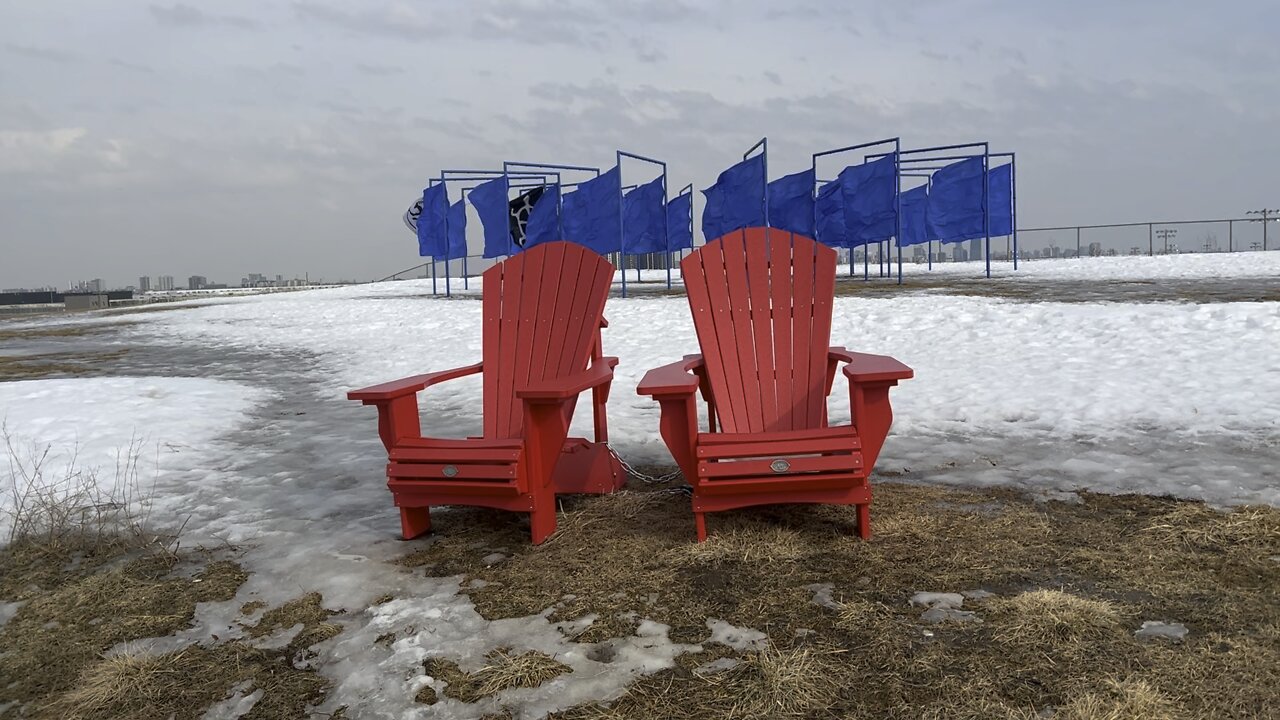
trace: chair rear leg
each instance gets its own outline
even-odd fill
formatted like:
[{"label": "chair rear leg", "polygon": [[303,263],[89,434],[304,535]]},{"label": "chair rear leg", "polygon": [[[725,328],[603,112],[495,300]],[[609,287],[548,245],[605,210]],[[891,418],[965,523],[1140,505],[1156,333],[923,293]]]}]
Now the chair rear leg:
[{"label": "chair rear leg", "polygon": [[556,502],[554,492],[551,487],[532,493],[533,509],[530,514],[531,541],[533,545],[539,545],[555,532],[557,526],[556,517]]},{"label": "chair rear leg", "polygon": [[410,540],[420,536],[430,531],[431,525],[428,505],[419,507],[401,507],[400,511],[402,530],[402,539]]},{"label": "chair rear leg", "polygon": [[862,540],[870,540],[871,536],[870,509],[870,504],[861,504],[857,506],[857,528],[859,536]]},{"label": "chair rear leg", "polygon": [[704,512],[694,511],[697,542],[704,542],[707,538],[707,532]]}]

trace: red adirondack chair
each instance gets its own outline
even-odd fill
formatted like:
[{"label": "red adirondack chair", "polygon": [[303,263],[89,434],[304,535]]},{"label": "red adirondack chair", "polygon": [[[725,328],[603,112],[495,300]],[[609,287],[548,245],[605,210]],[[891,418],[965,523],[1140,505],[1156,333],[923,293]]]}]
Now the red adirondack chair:
[{"label": "red adirondack chair", "polygon": [[[833,306],[836,252],[808,238],[775,229],[749,228],[712,241],[680,262],[702,354],[647,372],[637,391],[654,398],[661,404],[661,434],[694,492],[692,497],[698,541],[706,540],[705,513],[764,504],[815,503],[857,505],[860,537],[869,539],[871,491],[867,480],[893,419],[887,393],[899,380],[911,378],[914,371],[891,357],[851,352],[829,345]],[[828,424],[826,403],[840,362],[850,383],[852,424],[835,426]],[[698,431],[695,395],[700,390],[708,406],[709,432]]]},{"label": "red adirondack chair", "polygon": [[[350,399],[378,407],[380,436],[389,454],[388,485],[400,511],[403,538],[410,539],[430,530],[429,508],[434,505],[472,505],[529,513],[533,544],[540,544],[556,529],[556,493],[610,493],[626,482],[620,463],[608,451],[605,407],[617,358],[602,356],[600,329],[607,325],[602,315],[614,269],[604,258],[580,245],[554,241],[534,247],[490,268],[483,275],[483,362],[456,369],[420,375],[347,393]],[[483,373],[483,437],[464,439],[445,439],[422,436],[416,393],[441,382],[478,373]],[[578,394],[589,389],[593,392],[594,442],[567,436]]]}]

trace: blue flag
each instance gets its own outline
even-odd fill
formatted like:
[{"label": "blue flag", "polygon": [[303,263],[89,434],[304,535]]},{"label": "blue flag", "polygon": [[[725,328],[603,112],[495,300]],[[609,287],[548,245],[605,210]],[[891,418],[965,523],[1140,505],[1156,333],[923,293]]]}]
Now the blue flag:
[{"label": "blue flag", "polygon": [[901,193],[900,202],[902,236],[898,244],[903,246],[928,243],[926,231],[926,207],[928,196],[928,186],[921,186]]},{"label": "blue flag", "polygon": [[565,194],[562,203],[562,224],[564,239],[583,245],[602,255],[621,250],[621,189],[619,168],[615,167],[594,179],[579,184],[576,190]]},{"label": "blue flag", "polygon": [[674,251],[684,249],[692,249],[693,245],[692,214],[692,192],[677,195],[668,202],[666,208],[667,232],[667,251]]},{"label": "blue flag", "polygon": [[464,200],[461,199],[449,206],[447,214],[447,240],[446,253],[436,256],[435,259],[459,259],[467,256],[466,227],[467,222]]},{"label": "blue flag", "polygon": [[560,218],[560,187],[558,183],[546,187],[534,204],[529,214],[525,229],[524,250],[536,245],[561,239]]},{"label": "blue flag", "polygon": [[991,169],[988,174],[988,191],[989,231],[992,236],[1007,236],[1012,234],[1013,226],[1012,187],[1012,164],[1007,164]]},{"label": "blue flag", "polygon": [[769,183],[768,188],[769,226],[781,229],[808,237],[814,237],[814,216],[815,204],[814,197],[815,175],[811,169],[780,178]]},{"label": "blue flag", "polygon": [[640,254],[666,251],[666,247],[664,206],[666,189],[663,176],[637,187],[624,195],[622,202],[624,247],[627,254]]},{"label": "blue flag", "polygon": [[723,171],[712,186],[702,191],[705,201],[702,224],[705,241],[717,239],[735,230],[766,225],[765,210],[766,185],[764,155],[754,156]]},{"label": "blue flag", "polygon": [[420,256],[431,257],[442,255],[446,245],[446,218],[448,210],[447,188],[443,183],[438,183],[423,190],[423,208],[418,220],[417,229]]},{"label": "blue flag", "polygon": [[819,189],[815,203],[816,223],[815,229],[818,241],[831,247],[849,247],[843,207],[843,200],[840,182],[836,180],[825,184]]},{"label": "blue flag", "polygon": [[897,187],[897,160],[895,155],[891,154],[881,159],[845,168],[838,177],[841,187],[847,239],[850,247],[883,241],[895,235],[897,231],[895,199]]},{"label": "blue flag", "polygon": [[975,157],[946,166],[933,174],[926,207],[927,236],[931,240],[950,242],[985,237],[984,223],[983,190],[984,177],[982,157]]},{"label": "blue flag", "polygon": [[470,201],[476,209],[482,225],[484,241],[483,257],[488,258],[513,255],[516,250],[511,238],[508,193],[508,178],[504,175],[478,185],[469,192]]}]

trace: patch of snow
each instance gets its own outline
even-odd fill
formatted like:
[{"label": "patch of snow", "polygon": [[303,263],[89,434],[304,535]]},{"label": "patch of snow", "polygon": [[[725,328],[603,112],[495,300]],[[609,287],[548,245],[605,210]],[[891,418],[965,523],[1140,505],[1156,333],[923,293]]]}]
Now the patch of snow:
[{"label": "patch of snow", "polygon": [[487,555],[482,558],[481,561],[484,565],[489,566],[499,563],[507,559],[508,556],[502,553],[496,552]]},{"label": "patch of snow", "polygon": [[[357,707],[361,718],[477,718],[506,706],[515,709],[519,718],[534,718],[581,703],[616,699],[635,677],[671,667],[679,654],[701,651],[701,646],[673,643],[668,637],[668,626],[642,620],[634,635],[597,644],[574,643],[542,615],[489,621],[480,616],[469,601],[458,593],[458,579],[435,579],[433,588],[421,588],[413,596],[393,600],[367,610],[367,623],[317,646],[324,661],[320,669],[334,681],[334,690],[317,712],[331,712],[343,705]],[[519,652],[540,651],[573,669],[535,688],[512,688],[469,705],[446,697],[428,708],[412,703],[413,694],[429,681],[423,680],[422,663],[428,658],[443,657],[457,662],[464,671],[474,672],[484,665],[486,653],[504,646]],[[373,641],[386,633],[398,638],[388,646]]]},{"label": "patch of snow", "polygon": [[[16,460],[28,469],[48,449],[41,471],[43,481],[64,494],[75,493],[93,472],[93,483],[103,497],[144,500],[151,483],[180,472],[205,472],[218,453],[209,451],[212,441],[245,421],[247,412],[270,396],[270,392],[237,382],[187,377],[110,377],[96,378],[31,380],[0,383],[0,415],[18,455]],[[0,463],[0,538],[6,537],[18,495],[24,487],[23,471],[10,462]],[[138,456],[136,481],[125,472],[132,442]],[[75,478],[76,470],[85,474]],[[128,487],[135,482],[142,487]]]},{"label": "patch of snow", "polygon": [[963,606],[964,595],[957,593],[933,592],[916,592],[909,600],[909,605],[936,608],[946,608],[957,609]]},{"label": "patch of snow", "polygon": [[695,675],[704,676],[712,675],[724,672],[732,669],[740,665],[742,661],[736,658],[724,657],[709,662],[696,667],[693,671]]},{"label": "patch of snow", "polygon": [[[916,369],[916,377],[894,389],[895,436],[919,438],[928,465],[936,437],[990,438],[998,446],[1000,465],[966,470],[984,483],[1170,494],[1219,502],[1280,502],[1280,489],[1242,472],[1221,478],[1197,469],[1184,477],[1158,471],[1136,478],[1112,457],[1083,454],[1054,459],[1042,480],[1026,465],[1008,466],[1008,449],[1024,445],[1121,439],[1150,434],[1190,443],[1227,434],[1244,442],[1263,442],[1280,431],[1280,407],[1264,398],[1280,396],[1280,356],[1269,351],[1269,339],[1280,335],[1280,311],[1276,303],[1026,303],[968,296],[933,295],[880,298],[837,296],[831,339],[860,351],[891,354]],[[247,298],[159,314],[123,332],[145,338],[314,355],[323,396],[340,402],[345,390],[413,374],[474,363],[481,355],[480,302],[431,299],[429,281],[409,281]],[[632,462],[670,463],[658,432],[658,404],[629,392],[647,370],[698,349],[686,301],[683,297],[609,299],[604,351],[621,358],[608,411],[615,449]],[[425,432],[461,438],[481,432],[479,378],[464,378],[422,393]],[[848,421],[848,394],[839,385],[828,403],[832,422]],[[573,432],[590,433],[590,403],[579,403]],[[1160,461],[1136,448],[1128,454],[1156,463]],[[358,413],[373,427],[372,408]],[[891,440],[887,453],[908,447]]]},{"label": "patch of snow", "polygon": [[254,647],[266,650],[277,650],[286,647],[306,626],[302,623],[297,623],[291,627],[281,629],[257,640],[252,643]]},{"label": "patch of snow", "polygon": [[927,610],[919,617],[923,622],[934,624],[948,621],[961,623],[972,622],[982,623],[981,619],[977,617],[974,612],[961,610],[943,605],[938,605]]},{"label": "patch of snow", "polygon": [[229,697],[209,707],[201,717],[201,720],[235,720],[250,712],[265,692],[260,688],[248,694],[244,694],[252,684],[252,680],[246,680],[234,686]]},{"label": "patch of snow", "polygon": [[1180,623],[1167,623],[1160,621],[1144,621],[1140,629],[1135,632],[1135,636],[1140,639],[1165,639],[1177,642],[1183,640],[1190,630]]},{"label": "patch of snow", "polygon": [[833,599],[833,594],[834,585],[831,583],[817,583],[804,586],[804,589],[813,593],[812,603],[829,609],[840,610],[842,605]]},{"label": "patch of snow", "polygon": [[7,622],[14,617],[25,602],[25,601],[6,602],[0,601],[0,628],[7,624]]},{"label": "patch of snow", "polygon": [[711,637],[705,642],[712,643],[719,643],[740,651],[758,650],[767,646],[768,636],[764,633],[753,629],[737,627],[723,620],[708,618],[705,623],[711,631]]}]

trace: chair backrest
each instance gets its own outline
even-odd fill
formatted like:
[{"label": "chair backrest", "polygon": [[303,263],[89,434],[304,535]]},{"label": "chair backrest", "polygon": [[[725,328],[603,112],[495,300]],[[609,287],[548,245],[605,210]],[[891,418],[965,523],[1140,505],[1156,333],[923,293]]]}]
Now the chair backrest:
[{"label": "chair backrest", "polygon": [[598,356],[601,321],[614,270],[606,259],[581,245],[558,241],[540,244],[491,267],[483,275],[483,363],[484,438],[495,439],[519,438],[522,432],[523,406],[514,393],[529,382],[563,377],[585,370],[594,352]]},{"label": "chair backrest", "polygon": [[750,228],[733,232],[704,246],[681,261],[682,272],[711,391],[724,433],[749,433],[820,428],[825,424],[825,389],[834,292],[836,252],[809,238],[773,228]]}]

